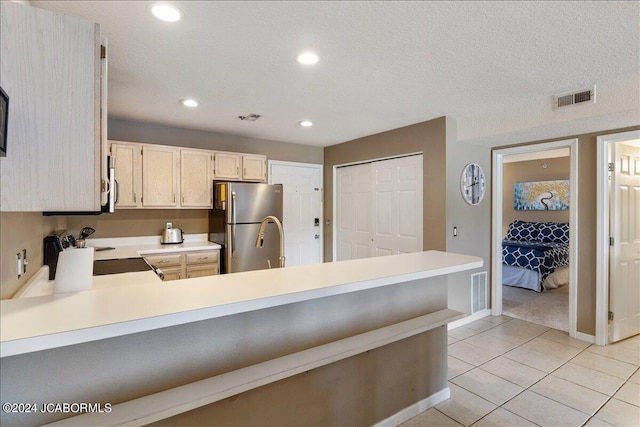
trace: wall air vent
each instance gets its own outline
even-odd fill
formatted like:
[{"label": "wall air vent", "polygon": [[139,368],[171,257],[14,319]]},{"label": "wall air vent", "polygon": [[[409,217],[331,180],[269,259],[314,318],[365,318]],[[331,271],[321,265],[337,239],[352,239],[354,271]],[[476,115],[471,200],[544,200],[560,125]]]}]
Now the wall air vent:
[{"label": "wall air vent", "polygon": [[261,116],[261,115],[253,113],[252,113],[245,116],[238,116],[239,119],[243,121],[250,121],[252,122],[258,120]]},{"label": "wall air vent", "polygon": [[595,84],[592,88],[553,96],[554,110],[560,109],[576,105],[585,104],[592,104],[596,102],[596,88]]},{"label": "wall air vent", "polygon": [[487,271],[471,275],[471,306],[471,314],[487,309]]}]

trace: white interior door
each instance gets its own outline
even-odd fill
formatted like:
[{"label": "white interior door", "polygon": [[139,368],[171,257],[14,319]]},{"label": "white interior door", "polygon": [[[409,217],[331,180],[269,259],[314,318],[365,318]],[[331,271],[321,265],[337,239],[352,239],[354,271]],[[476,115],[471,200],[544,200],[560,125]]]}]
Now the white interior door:
[{"label": "white interior door", "polygon": [[614,315],[609,327],[609,341],[614,342],[640,333],[640,148],[619,142],[611,144],[614,170],[611,174],[610,187],[610,235],[613,239],[613,244],[610,248],[610,312]]},{"label": "white interior door", "polygon": [[422,155],[409,156],[338,168],[336,174],[336,260],[342,260],[422,251],[422,185]]},{"label": "white interior door", "polygon": [[338,168],[336,179],[337,198],[336,203],[336,240],[337,260],[346,260],[371,257],[371,241],[372,223],[370,214],[372,205],[372,193],[371,186],[372,176],[370,164],[362,164]]},{"label": "white interior door", "polygon": [[322,262],[322,165],[285,162],[273,162],[269,161],[269,183],[276,184],[283,184],[283,226],[285,234],[285,250],[286,266],[304,265]]}]

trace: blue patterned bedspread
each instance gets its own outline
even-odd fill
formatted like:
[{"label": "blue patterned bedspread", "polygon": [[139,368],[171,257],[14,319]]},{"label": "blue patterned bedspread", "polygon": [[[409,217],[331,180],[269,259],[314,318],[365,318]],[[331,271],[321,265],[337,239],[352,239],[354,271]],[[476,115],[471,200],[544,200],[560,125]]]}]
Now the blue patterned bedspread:
[{"label": "blue patterned bedspread", "polygon": [[524,241],[504,240],[502,244],[502,263],[510,266],[523,267],[540,273],[541,283],[545,280],[547,276],[555,271],[555,269],[569,264],[569,247],[568,243],[539,242],[531,241]]}]

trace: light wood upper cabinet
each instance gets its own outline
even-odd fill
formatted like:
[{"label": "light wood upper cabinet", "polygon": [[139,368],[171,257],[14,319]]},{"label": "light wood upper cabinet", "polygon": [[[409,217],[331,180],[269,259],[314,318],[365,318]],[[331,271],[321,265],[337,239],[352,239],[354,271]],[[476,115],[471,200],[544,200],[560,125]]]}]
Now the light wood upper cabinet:
[{"label": "light wood upper cabinet", "polygon": [[213,155],[210,151],[181,149],[180,154],[180,197],[181,207],[195,207],[212,208],[212,169]]},{"label": "light wood upper cabinet", "polygon": [[[154,208],[175,208],[208,209],[212,207],[213,179],[257,181],[266,182],[266,157],[261,155],[221,152],[207,150],[121,141],[109,141],[109,150],[115,170],[115,176],[117,183],[117,209]],[[221,170],[229,172],[226,178],[214,175],[214,165],[216,161],[223,166]],[[240,174],[231,179],[231,172]]]},{"label": "light wood upper cabinet", "polygon": [[100,209],[101,118],[101,50],[99,26],[95,23],[23,4],[2,1],[0,6],[0,81],[3,89],[10,97],[8,127],[7,156],[0,158],[0,211],[96,211]]},{"label": "light wood upper cabinet", "polygon": [[243,180],[258,181],[266,181],[267,161],[266,156],[258,155],[246,154],[242,156],[243,171],[242,178]]},{"label": "light wood upper cabinet", "polygon": [[141,178],[140,174],[141,170],[141,144],[121,142],[112,142],[110,148],[111,157],[115,169],[116,191],[117,200],[115,204],[116,208],[135,208],[141,206],[141,188],[140,184]]},{"label": "light wood upper cabinet", "polygon": [[177,190],[177,179],[178,149],[174,147],[150,145],[142,144],[142,205],[145,207],[178,207]]},{"label": "light wood upper cabinet", "polygon": [[214,174],[213,172],[214,179],[220,179],[241,180],[241,171],[242,155],[238,153],[220,152],[215,152],[214,157]]}]

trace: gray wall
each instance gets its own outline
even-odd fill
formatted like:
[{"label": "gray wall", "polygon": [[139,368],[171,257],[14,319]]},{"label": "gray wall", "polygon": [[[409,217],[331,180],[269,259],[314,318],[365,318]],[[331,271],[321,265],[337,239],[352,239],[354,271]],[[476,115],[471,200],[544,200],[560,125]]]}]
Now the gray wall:
[{"label": "gray wall", "polygon": [[110,118],[108,122],[108,140],[148,143],[174,146],[266,155],[269,160],[277,160],[297,162],[323,164],[323,148],[319,147],[268,140],[214,132],[174,127],[157,124],[139,122]]},{"label": "gray wall", "polygon": [[[455,274],[448,276],[449,284],[449,307],[471,315],[471,274],[487,271],[487,309],[490,305],[490,260],[491,246],[490,242],[491,218],[491,155],[490,148],[484,146],[461,143],[457,140],[455,119],[447,117],[446,173],[446,251],[477,256],[483,259],[483,267]],[[467,204],[462,197],[460,190],[460,179],[463,168],[470,162],[479,164],[484,171],[486,184],[486,192],[482,201],[474,206]],[[457,237],[453,237],[453,227],[457,227]]]}]

